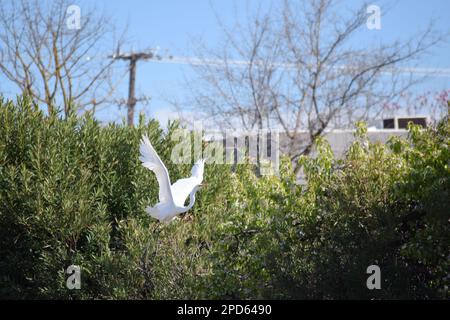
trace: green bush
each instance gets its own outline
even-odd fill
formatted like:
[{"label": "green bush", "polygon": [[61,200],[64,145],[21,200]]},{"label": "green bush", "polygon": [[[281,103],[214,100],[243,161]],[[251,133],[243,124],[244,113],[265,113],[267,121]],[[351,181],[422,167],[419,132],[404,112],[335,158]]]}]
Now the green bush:
[{"label": "green bush", "polygon": [[[280,178],[268,177],[257,179],[247,171],[238,175],[227,198],[233,200],[225,211],[226,215],[210,227],[212,258],[211,276],[205,279],[201,292],[207,293],[203,297],[311,299],[364,299],[377,298],[392,299],[409,298],[413,299],[448,298],[450,246],[450,217],[449,124],[446,118],[438,127],[427,130],[411,127],[409,140],[394,138],[386,145],[369,143],[364,125],[358,125],[355,142],[351,145],[344,160],[336,160],[326,140],[319,140],[317,144],[318,155],[315,159],[303,157],[300,161],[307,181],[305,186],[297,185],[289,162],[283,162]],[[382,269],[382,290],[368,290],[366,284],[366,268],[374,263]],[[215,216],[212,212],[206,215],[211,219]]]},{"label": "green bush", "polygon": [[[355,140],[343,160],[335,159],[326,141],[317,142],[318,157],[300,159],[306,179],[306,185],[298,185],[290,163],[285,159],[281,162],[280,175],[257,178],[250,164],[238,165],[234,174],[228,165],[207,164],[205,174],[208,185],[199,192],[196,204],[191,212],[168,225],[159,224],[145,213],[144,208],[157,201],[158,187],[153,174],[139,164],[138,153],[140,137],[146,132],[166,164],[173,180],[189,175],[191,165],[175,165],[169,161],[172,148],[177,142],[170,138],[178,125],[174,123],[164,130],[154,121],[131,128],[121,125],[102,126],[90,116],[60,118],[57,114],[45,115],[25,97],[15,102],[0,101],[0,298],[100,299],[257,298],[290,299],[448,298],[450,252],[449,167],[449,124],[447,119],[434,128],[423,130],[411,126],[409,140],[393,139],[386,145],[368,143],[364,125],[358,125]],[[81,290],[67,290],[65,269],[72,264],[81,266]],[[382,290],[368,290],[366,268],[373,264],[381,266]]]},{"label": "green bush", "polygon": [[[135,225],[148,229],[153,224],[143,210],[144,204],[157,200],[157,184],[140,164],[138,158],[138,146],[141,135],[146,131],[163,157],[168,160],[171,142],[154,121],[135,129],[113,125],[102,127],[90,116],[78,119],[74,114],[64,121],[55,114],[48,116],[33,108],[29,100],[25,98],[16,102],[1,102],[0,117],[0,295],[4,297],[23,298],[137,298],[148,295],[143,274],[139,271],[144,247],[149,248],[155,244],[150,233],[144,232],[138,236],[133,234],[140,230]],[[72,264],[81,265],[83,289],[68,291],[65,284],[65,269]],[[175,178],[184,168],[171,168]],[[176,127],[171,126],[169,133]]]}]

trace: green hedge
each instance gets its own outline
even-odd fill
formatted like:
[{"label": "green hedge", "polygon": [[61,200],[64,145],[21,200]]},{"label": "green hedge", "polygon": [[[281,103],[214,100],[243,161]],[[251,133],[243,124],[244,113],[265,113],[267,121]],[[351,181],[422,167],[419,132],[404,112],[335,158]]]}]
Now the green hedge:
[{"label": "green hedge", "polygon": [[[155,176],[140,165],[138,157],[139,139],[146,132],[167,165],[173,180],[189,175],[191,165],[173,165],[169,160],[174,142],[170,136],[178,126],[174,123],[165,131],[154,121],[131,128],[121,125],[102,126],[90,116],[60,118],[56,114],[44,115],[26,97],[14,101],[0,101],[0,298],[118,299],[217,298],[358,299],[381,298],[449,298],[450,240],[449,124],[447,118],[435,127],[424,131],[412,126],[408,140],[394,138],[386,145],[368,143],[364,125],[358,125],[356,137],[344,160],[336,160],[325,140],[318,140],[318,157],[299,159],[308,184],[298,185],[290,163],[282,160],[279,176],[255,177],[252,165],[239,165],[234,174],[228,165],[207,165],[205,175],[208,186],[198,193],[198,201],[191,212],[169,225],[161,225],[146,215],[144,208],[156,202],[158,192]],[[81,290],[67,290],[65,269],[72,264],[81,266]],[[381,266],[382,290],[368,290],[366,268],[373,264]]]}]

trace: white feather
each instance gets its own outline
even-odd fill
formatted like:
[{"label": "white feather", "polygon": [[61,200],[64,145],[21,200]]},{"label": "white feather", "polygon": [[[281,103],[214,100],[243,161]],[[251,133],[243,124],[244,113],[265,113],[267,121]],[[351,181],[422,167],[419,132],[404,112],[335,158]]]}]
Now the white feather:
[{"label": "white feather", "polygon": [[[185,212],[193,207],[195,200],[195,194],[203,180],[204,160],[198,160],[191,170],[192,176],[188,178],[181,179],[170,186],[170,178],[167,169],[156,152],[147,136],[143,136],[140,147],[140,159],[145,167],[151,170],[155,173],[159,186],[159,203],[152,207],[147,208],[147,212],[153,217],[161,221],[168,222],[172,220],[177,214]],[[184,203],[189,194],[190,200],[189,205],[185,207]]]},{"label": "white feather", "polygon": [[170,186],[170,179],[167,168],[165,166],[151,144],[147,136],[144,136],[141,143],[140,148],[140,159],[143,166],[151,170],[155,173],[159,186],[159,202],[166,202],[173,201],[172,194]]}]

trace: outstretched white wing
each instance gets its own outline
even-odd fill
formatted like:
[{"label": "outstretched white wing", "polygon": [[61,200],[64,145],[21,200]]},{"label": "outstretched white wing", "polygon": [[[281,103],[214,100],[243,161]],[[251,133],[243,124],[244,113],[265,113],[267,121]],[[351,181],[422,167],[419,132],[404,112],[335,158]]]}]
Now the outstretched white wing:
[{"label": "outstretched white wing", "polygon": [[172,193],[170,186],[170,178],[167,169],[156,152],[147,136],[143,136],[140,146],[140,158],[142,165],[151,170],[155,173],[159,186],[159,201],[164,202],[173,201]]},{"label": "outstretched white wing", "polygon": [[191,170],[192,176],[188,178],[181,179],[177,181],[171,186],[173,199],[174,203],[179,207],[183,207],[186,199],[193,189],[203,181],[204,160],[199,160],[201,161],[196,162]]},{"label": "outstretched white wing", "polygon": [[194,177],[189,177],[191,178],[187,178],[181,179],[177,181],[171,186],[174,204],[179,207],[183,207],[185,202],[185,201],[190,193],[191,193],[195,186],[199,184],[198,179]]}]

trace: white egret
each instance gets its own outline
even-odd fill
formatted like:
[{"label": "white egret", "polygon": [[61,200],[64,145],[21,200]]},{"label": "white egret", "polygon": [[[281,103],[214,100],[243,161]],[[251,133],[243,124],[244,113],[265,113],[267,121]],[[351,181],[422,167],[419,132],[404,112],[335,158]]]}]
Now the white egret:
[{"label": "white egret", "polygon": [[[140,158],[142,165],[155,173],[159,186],[159,203],[152,207],[147,207],[146,212],[152,217],[167,223],[174,219],[179,214],[184,213],[191,209],[195,202],[195,194],[201,186],[203,180],[203,176],[205,160],[201,159],[195,163],[191,171],[192,177],[181,179],[171,185],[169,174],[167,169],[156,152],[147,136],[144,135],[141,141],[140,148]],[[190,201],[188,206],[184,206],[184,202],[189,194]]]}]

